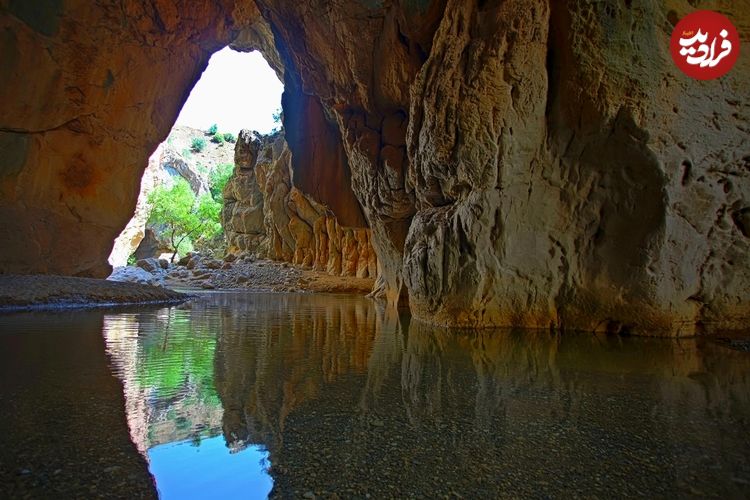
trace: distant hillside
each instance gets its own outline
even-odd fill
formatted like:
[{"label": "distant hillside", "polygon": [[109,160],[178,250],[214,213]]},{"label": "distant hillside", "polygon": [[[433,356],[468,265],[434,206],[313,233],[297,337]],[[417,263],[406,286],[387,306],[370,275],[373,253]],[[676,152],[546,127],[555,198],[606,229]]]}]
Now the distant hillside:
[{"label": "distant hillside", "polygon": [[[211,137],[205,131],[189,127],[176,125],[171,131],[165,142],[167,147],[182,155],[185,160],[197,170],[204,170],[198,166],[200,165],[211,171],[217,165],[234,162],[234,143],[225,142],[221,144],[217,144],[211,141]],[[201,152],[196,152],[191,149],[193,138],[202,138],[206,141],[205,149]],[[234,131],[235,136],[238,131]]]}]

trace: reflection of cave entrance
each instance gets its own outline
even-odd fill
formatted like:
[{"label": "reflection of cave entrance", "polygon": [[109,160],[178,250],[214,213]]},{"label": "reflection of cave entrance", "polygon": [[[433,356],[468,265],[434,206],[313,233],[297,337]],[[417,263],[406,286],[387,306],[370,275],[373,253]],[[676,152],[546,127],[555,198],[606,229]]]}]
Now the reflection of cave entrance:
[{"label": "reflection of cave entrance", "polygon": [[192,250],[219,250],[223,239],[215,226],[200,227],[192,234],[172,235],[175,225],[159,220],[148,221],[155,199],[164,200],[167,193],[175,203],[179,201],[176,197],[192,193],[195,209],[214,214],[218,213],[210,203],[221,205],[221,190],[234,166],[234,143],[241,129],[249,129],[267,133],[280,126],[280,112],[282,85],[275,73],[259,52],[236,52],[227,47],[213,54],[207,67],[194,87],[168,137],[154,151],[141,181],[141,190],[133,217],[115,241],[109,260],[114,267],[124,266],[139,259],[173,255],[176,249],[180,255]]}]

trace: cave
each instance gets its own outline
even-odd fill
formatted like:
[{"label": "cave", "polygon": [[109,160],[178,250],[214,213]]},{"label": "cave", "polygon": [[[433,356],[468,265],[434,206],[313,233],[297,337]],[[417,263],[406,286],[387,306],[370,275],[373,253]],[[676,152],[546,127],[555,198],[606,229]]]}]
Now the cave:
[{"label": "cave", "polygon": [[[687,82],[671,70],[659,34],[670,27],[668,7],[609,2],[593,7],[580,2],[454,2],[358,3],[326,9],[281,1],[105,3],[86,10],[80,3],[49,0],[33,12],[16,1],[3,2],[2,151],[2,200],[0,204],[0,273],[107,277],[106,255],[133,208],[148,155],[165,136],[212,53],[226,45],[241,50],[259,50],[284,82],[283,113],[295,187],[331,209],[342,225],[370,228],[379,272],[373,295],[392,304],[407,304],[417,318],[445,325],[550,327],[595,330],[617,323],[629,329],[691,334],[697,327],[739,328],[748,317],[748,271],[743,265],[749,244],[739,215],[747,211],[743,113],[747,64],[741,60],[723,84],[685,91]],[[732,13],[746,20],[747,8]],[[721,106],[709,114],[705,103]],[[690,183],[682,170],[690,163]]]},{"label": "cave", "polygon": [[[161,475],[149,473],[148,450],[177,442],[195,456],[208,438],[226,456],[252,450],[270,497],[471,496],[748,496],[750,441],[742,423],[750,419],[748,339],[750,328],[750,101],[750,57],[739,57],[729,72],[715,79],[693,79],[676,65],[669,44],[681,20],[706,8],[732,20],[736,43],[749,43],[750,4],[726,1],[550,0],[357,0],[336,2],[287,0],[37,0],[0,0],[0,395],[0,406],[9,413],[0,426],[0,496],[85,496],[98,489],[155,498]],[[260,53],[283,83],[281,132],[267,136],[239,133],[222,215],[229,256],[211,263],[218,270],[246,264],[283,279],[304,272],[368,280],[366,293],[328,294],[311,289],[178,291],[125,283],[113,297],[108,259],[116,239],[133,215],[149,156],[165,139],[212,55],[224,48]],[[97,304],[61,303],[57,288],[29,301],[20,295],[42,278],[78,298],[77,282]]]}]

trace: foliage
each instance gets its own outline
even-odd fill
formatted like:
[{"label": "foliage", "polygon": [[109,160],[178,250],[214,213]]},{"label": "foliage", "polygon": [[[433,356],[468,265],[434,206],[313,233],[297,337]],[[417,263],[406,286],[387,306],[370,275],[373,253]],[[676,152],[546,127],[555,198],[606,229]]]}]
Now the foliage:
[{"label": "foliage", "polygon": [[134,253],[130,255],[127,260],[127,265],[130,266],[134,266],[137,260]]},{"label": "foliage", "polygon": [[218,125],[216,124],[212,124],[208,129],[207,131],[207,135],[209,135],[213,136],[213,135],[217,134],[218,130]]},{"label": "foliage", "polygon": [[187,238],[179,242],[176,248],[176,254],[174,254],[171,260],[173,261],[176,255],[185,255],[195,250],[192,241],[188,238]]},{"label": "foliage", "polygon": [[213,136],[211,140],[213,142],[219,144],[223,144],[224,142],[224,137],[222,133],[216,132]]},{"label": "foliage", "polygon": [[223,134],[223,137],[225,141],[231,143],[235,143],[236,141],[236,136],[233,134],[228,132]]},{"label": "foliage", "polygon": [[172,261],[179,251],[184,251],[190,243],[199,244],[203,241],[211,240],[221,232],[221,227],[219,220],[221,209],[221,204],[214,200],[211,195],[205,194],[197,199],[190,188],[189,184],[183,179],[178,179],[170,189],[160,185],[148,196],[151,207],[149,223],[161,225],[165,228],[164,234],[168,239],[173,250]]},{"label": "foliage", "polygon": [[210,190],[213,197],[217,202],[222,202],[222,193],[226,185],[233,173],[234,168],[234,164],[219,164],[209,175],[209,180]]},{"label": "foliage", "polygon": [[277,109],[272,115],[273,122],[276,124],[281,124],[283,116],[283,112],[281,108],[277,108]]},{"label": "foliage", "polygon": [[192,153],[190,149],[184,148],[181,153],[184,158],[188,159],[192,157]]},{"label": "foliage", "polygon": [[161,315],[150,334],[137,337],[138,354],[133,375],[135,385],[149,395],[149,403],[161,410],[147,418],[148,440],[153,443],[163,437],[161,430],[166,422],[175,430],[173,436],[192,436],[196,440],[211,430],[198,431],[201,417],[221,410],[221,401],[217,393],[214,375],[214,364],[216,349],[216,322],[211,320],[196,322],[185,321],[185,311],[172,310],[166,317]]},{"label": "foliage", "polygon": [[196,152],[200,152],[204,150],[206,145],[206,142],[204,138],[200,137],[193,137],[191,145],[191,149]]}]

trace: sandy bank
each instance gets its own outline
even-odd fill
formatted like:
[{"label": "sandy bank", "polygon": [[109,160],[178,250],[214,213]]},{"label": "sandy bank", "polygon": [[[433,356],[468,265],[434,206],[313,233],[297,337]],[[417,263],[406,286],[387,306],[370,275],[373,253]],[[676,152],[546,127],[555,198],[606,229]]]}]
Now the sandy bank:
[{"label": "sandy bank", "polygon": [[96,307],[110,305],[152,303],[170,303],[185,300],[189,296],[182,293],[149,285],[84,278],[43,275],[0,275],[0,311],[7,311],[29,309],[45,309],[69,307]]}]

